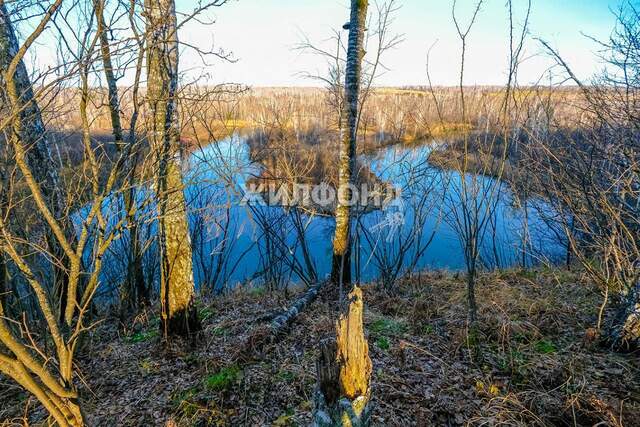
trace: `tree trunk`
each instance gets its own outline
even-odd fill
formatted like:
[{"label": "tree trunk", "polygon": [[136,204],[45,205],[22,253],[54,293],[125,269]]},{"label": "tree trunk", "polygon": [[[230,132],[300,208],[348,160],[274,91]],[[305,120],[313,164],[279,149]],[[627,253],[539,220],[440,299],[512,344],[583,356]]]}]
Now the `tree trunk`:
[{"label": "tree trunk", "polygon": [[174,0],[145,0],[146,17],[149,37],[147,56],[148,80],[147,88],[152,116],[152,148],[157,155],[158,169],[157,195],[158,199],[158,234],[160,253],[162,324],[165,337],[172,335],[186,336],[200,328],[194,303],[195,292],[192,267],[192,255],[185,201],[184,197],[180,155],[179,125],[176,109],[176,95],[178,80],[178,47],[175,5]]},{"label": "tree trunk", "polygon": [[[0,341],[3,345],[14,357],[0,353],[0,372],[11,378],[26,390],[35,396],[60,426],[65,426],[79,427],[84,426],[83,416],[79,404],[77,394],[72,382],[73,370],[71,351],[60,342],[62,352],[58,352],[60,378],[48,369],[49,362],[42,363],[33,356],[28,347],[24,345],[15,338],[6,320],[4,306],[0,303]],[[55,322],[54,313],[43,309],[45,318],[51,322]]]},{"label": "tree trunk", "polygon": [[476,302],[475,291],[476,273],[475,268],[467,273],[467,291],[468,313],[468,319],[470,324],[473,325],[477,322],[477,304]]},{"label": "tree trunk", "polygon": [[[7,307],[7,303],[10,292],[11,294],[7,265],[5,255],[2,249],[0,247],[0,307]],[[7,198],[7,181],[4,169],[0,170],[0,216],[5,217],[8,203]],[[6,144],[5,140],[0,143]],[[3,164],[0,168],[4,166]]]},{"label": "tree trunk", "polygon": [[[354,180],[356,153],[359,99],[364,37],[368,0],[352,0],[350,21],[345,84],[345,98],[343,115],[346,119],[347,129],[341,131],[338,200],[336,211],[336,226],[333,244],[333,255],[331,279],[333,284],[340,287],[340,300],[338,316],[335,322],[336,337],[322,343],[317,364],[318,383],[315,400],[314,424],[318,426],[365,426],[369,424],[369,413],[371,362],[368,353],[368,346],[363,327],[363,297],[361,289],[356,285],[351,286],[351,205],[351,186]],[[349,291],[344,297],[343,286]]]},{"label": "tree trunk", "polygon": [[84,417],[76,397],[59,396],[45,385],[35,379],[33,374],[28,370],[26,366],[17,360],[4,357],[0,354],[0,371],[15,381],[35,396],[60,427],[81,427],[85,426]]},{"label": "tree trunk", "polygon": [[[136,306],[139,308],[149,304],[150,302],[150,286],[146,283],[144,273],[142,261],[143,256],[140,243],[139,230],[137,222],[133,222],[129,228],[130,242],[129,259],[128,263],[130,271],[128,273],[128,279],[131,289],[135,289],[136,301]],[[135,197],[135,193],[130,196],[132,200]]]},{"label": "tree trunk", "polygon": [[337,285],[351,283],[351,207],[349,202],[351,198],[351,186],[354,181],[356,154],[359,98],[364,37],[368,0],[351,0],[351,15],[349,25],[349,35],[346,70],[345,75],[345,97],[342,115],[346,120],[347,129],[340,128],[341,139],[339,165],[338,202],[336,208],[336,223],[333,244],[333,253],[331,279],[333,283]]},{"label": "tree trunk", "polygon": [[368,404],[370,397],[370,377],[372,369],[372,364],[368,354],[368,344],[364,334],[363,323],[363,301],[362,290],[355,285],[340,309],[340,314],[336,324],[336,337],[321,343],[320,354],[317,364],[318,385],[315,397],[314,425],[319,427],[340,426],[365,426],[369,424],[370,408]]},{"label": "tree trunk", "polygon": [[135,192],[133,188],[136,163],[134,153],[136,141],[135,136],[135,129],[131,130],[128,145],[125,145],[120,115],[120,105],[116,79],[114,73],[109,42],[107,34],[107,28],[104,18],[104,0],[94,0],[94,5],[97,24],[97,32],[99,33],[101,54],[108,91],[108,102],[113,134],[116,146],[121,154],[126,155],[123,170],[130,187],[123,192],[124,203],[126,211],[128,228],[130,239],[128,251],[127,286],[128,301],[124,301],[126,307],[140,306],[147,303],[149,298],[142,268],[142,257],[140,250],[137,220],[135,216]]},{"label": "tree trunk", "polygon": [[261,352],[265,344],[272,342],[290,325],[294,322],[298,315],[316,299],[322,287],[326,285],[325,281],[317,283],[311,287],[287,309],[282,312],[267,316],[266,320],[269,320],[269,324],[258,328],[250,335],[240,347],[232,359],[233,360],[241,359],[245,361],[250,360],[253,355]]},{"label": "tree trunk", "polygon": [[4,254],[0,249],[0,306],[7,306],[8,297],[10,292],[8,280],[7,267],[5,258]]},{"label": "tree trunk", "polygon": [[124,148],[124,142],[123,133],[120,116],[119,97],[117,89],[117,84],[114,73],[106,25],[104,18],[104,0],[94,0],[94,6],[97,24],[97,31],[99,35],[101,56],[108,90],[108,103],[114,138],[116,145],[121,152]]},{"label": "tree trunk", "polygon": [[640,344],[640,281],[638,281],[627,293],[622,299],[616,315],[610,328],[608,339],[613,347],[622,350],[632,350],[637,348]]},{"label": "tree trunk", "polygon": [[[2,84],[0,97],[3,102],[12,103],[8,95],[8,85],[13,85],[18,96],[17,105],[11,105],[11,112],[17,112],[14,122],[13,131],[17,133],[16,137],[26,152],[26,161],[35,179],[39,185],[48,206],[55,218],[61,222],[67,236],[71,236],[71,226],[64,216],[64,195],[59,183],[58,168],[51,154],[50,143],[42,118],[40,109],[36,102],[31,82],[22,58],[18,63],[12,76],[7,76],[8,68],[19,51],[19,44],[5,3],[0,2],[0,71],[2,75],[0,79]],[[68,260],[60,244],[54,235],[50,231],[46,236],[47,243],[50,254],[54,259],[52,271],[54,287],[57,297],[60,302],[59,315],[62,322],[66,309],[68,286]]]}]

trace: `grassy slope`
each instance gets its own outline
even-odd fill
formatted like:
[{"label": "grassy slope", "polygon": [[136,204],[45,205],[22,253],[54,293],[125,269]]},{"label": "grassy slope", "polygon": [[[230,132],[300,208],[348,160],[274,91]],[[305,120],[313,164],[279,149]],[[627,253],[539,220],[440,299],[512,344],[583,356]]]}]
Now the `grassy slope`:
[{"label": "grassy slope", "polygon": [[[365,287],[367,310],[366,321],[373,367],[374,425],[497,425],[593,425],[603,420],[608,425],[640,426],[640,382],[637,356],[613,354],[594,346],[585,335],[594,320],[600,295],[574,275],[564,272],[508,273],[483,275],[478,292],[481,314],[478,332],[466,333],[463,278],[432,272],[398,284],[397,292],[390,295],[373,286]],[[254,362],[240,363],[229,360],[260,322],[260,317],[287,304],[283,296],[255,291],[238,291],[200,307],[205,319],[204,339],[194,348],[164,350],[157,335],[157,318],[140,316],[122,336],[113,325],[105,324],[92,334],[87,353],[80,362],[84,378],[92,390],[83,389],[85,409],[95,425],[162,425],[171,419],[178,425],[308,425],[313,396],[316,347],[321,338],[331,333],[330,304],[320,299],[309,308],[279,342],[268,346]],[[28,400],[0,386],[1,399],[11,398],[14,404],[0,410],[0,417],[20,417]],[[33,400],[29,404],[32,420],[42,414]]]}]

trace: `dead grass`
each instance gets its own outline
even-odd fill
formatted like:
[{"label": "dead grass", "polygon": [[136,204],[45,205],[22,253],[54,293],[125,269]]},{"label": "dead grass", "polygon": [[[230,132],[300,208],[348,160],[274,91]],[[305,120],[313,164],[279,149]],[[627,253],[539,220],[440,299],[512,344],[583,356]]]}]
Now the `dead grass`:
[{"label": "dead grass", "polygon": [[[594,321],[599,294],[574,273],[546,271],[484,274],[477,289],[481,309],[479,326],[469,332],[465,320],[463,277],[437,272],[418,275],[397,285],[395,293],[387,293],[372,285],[365,286],[365,322],[373,365],[374,424],[387,426],[428,425],[586,425],[640,426],[640,385],[637,356],[616,354],[594,346],[587,334]],[[195,346],[164,349],[158,341],[156,312],[140,316],[120,334],[114,324],[107,324],[94,331],[85,343],[85,352],[79,363],[86,385],[82,390],[82,401],[93,426],[162,425],[171,419],[179,426],[204,425],[308,425],[315,380],[315,359],[320,338],[332,332],[331,303],[321,298],[305,311],[281,340],[263,348],[253,362],[243,364],[229,359],[248,335],[261,325],[264,314],[280,310],[287,302],[281,294],[241,289],[200,306],[205,326],[201,342]],[[0,394],[4,403],[0,417],[20,419],[26,408],[32,421],[42,420],[43,412],[33,400],[2,383]]]},{"label": "dead grass", "polygon": [[[326,91],[320,88],[255,88],[248,90],[232,87],[215,88],[190,86],[183,89],[180,95],[179,110],[183,138],[188,144],[205,143],[222,138],[234,132],[263,131],[272,128],[289,129],[299,133],[308,133],[315,129],[331,132],[337,129],[337,112],[328,102]],[[369,96],[361,117],[361,134],[374,136],[377,143],[381,144],[418,141],[427,138],[446,138],[459,135],[472,129],[485,128],[496,121],[501,114],[506,89],[499,87],[465,87],[465,102],[466,118],[462,121],[460,90],[455,87],[438,87],[431,90],[424,87],[410,88],[374,88]],[[511,96],[518,104],[521,117],[511,118],[520,121],[552,108],[554,123],[558,126],[575,126],[581,116],[584,102],[579,91],[574,88],[518,88]],[[79,129],[81,121],[77,109],[77,91],[61,90],[45,97],[41,103],[46,106],[43,111],[50,128],[64,132],[70,129]],[[104,89],[93,89],[89,117],[92,129],[99,132],[108,132],[111,126]],[[131,117],[132,103],[130,91],[121,88],[121,105],[125,127]],[[140,120],[138,126],[144,126],[144,120]],[[143,118],[145,105],[141,112]]]}]

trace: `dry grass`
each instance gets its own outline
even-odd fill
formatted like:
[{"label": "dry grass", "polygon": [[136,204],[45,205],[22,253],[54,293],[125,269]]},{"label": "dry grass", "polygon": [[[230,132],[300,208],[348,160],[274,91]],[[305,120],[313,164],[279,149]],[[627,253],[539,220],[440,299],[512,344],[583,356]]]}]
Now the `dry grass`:
[{"label": "dry grass", "polygon": [[[256,88],[248,90],[229,88],[188,87],[183,89],[180,100],[180,112],[184,141],[205,143],[233,133],[259,130],[264,132],[274,128],[288,129],[301,134],[317,131],[336,132],[337,112],[331,107],[325,90],[318,88]],[[429,138],[447,138],[477,129],[484,130],[496,122],[501,113],[505,95],[504,89],[497,87],[465,87],[466,120],[462,120],[460,90],[454,87],[426,88],[376,88],[372,90],[362,113],[361,134],[370,136],[378,144],[408,142]],[[584,104],[580,92],[573,88],[541,88],[520,88],[511,94],[523,117],[511,117],[515,121],[521,121],[530,115],[551,108],[557,126],[571,126],[578,123]],[[76,91],[63,90],[43,102],[45,114],[52,128],[62,131],[81,128],[77,108]],[[92,128],[104,132],[111,129],[105,91],[95,89],[89,111]],[[121,107],[126,124],[131,114],[132,104],[129,92],[123,89],[121,95]],[[140,127],[144,126],[144,120],[140,120]],[[144,104],[141,111],[144,118]]]},{"label": "dry grass", "polygon": [[[389,294],[372,285],[365,286],[365,321],[373,364],[374,424],[387,426],[428,425],[548,425],[589,426],[593,425],[630,426],[640,425],[640,386],[637,356],[611,353],[594,345],[588,333],[594,320],[599,294],[575,274],[557,271],[521,273],[513,272],[482,275],[477,295],[481,308],[479,327],[471,332],[466,329],[463,279],[450,274],[434,272],[413,277],[397,284],[396,292]],[[156,312],[141,316],[120,334],[113,324],[103,325],[88,338],[79,366],[89,387],[82,388],[83,403],[93,425],[161,425],[172,419],[178,426],[205,425],[308,425],[315,379],[316,345],[320,338],[332,332],[330,316],[333,305],[322,298],[303,313],[281,341],[266,346],[253,362],[243,364],[229,359],[246,337],[261,325],[261,317],[287,304],[282,294],[240,289],[201,306],[206,325],[201,342],[193,348],[163,349],[158,341]],[[12,403],[0,410],[0,418],[21,417],[26,406],[32,420],[41,419],[42,413],[33,400],[4,385],[0,390],[3,401]]]}]

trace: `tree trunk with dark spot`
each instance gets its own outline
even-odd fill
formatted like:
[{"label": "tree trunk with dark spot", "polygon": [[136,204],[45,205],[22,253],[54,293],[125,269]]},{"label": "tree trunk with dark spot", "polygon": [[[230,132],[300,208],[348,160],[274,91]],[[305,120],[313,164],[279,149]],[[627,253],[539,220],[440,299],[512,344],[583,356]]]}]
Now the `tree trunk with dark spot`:
[{"label": "tree trunk with dark spot", "polygon": [[[0,74],[0,101],[10,103],[7,84],[13,85],[18,96],[17,105],[11,105],[12,111],[19,111],[14,121],[13,132],[17,133],[16,138],[24,148],[26,161],[46,200],[46,204],[55,218],[60,221],[68,237],[72,235],[72,227],[65,215],[64,205],[65,203],[64,194],[59,182],[58,165],[54,160],[51,151],[51,142],[42,119],[41,111],[35,99],[33,88],[24,62],[20,60],[12,76],[5,76],[11,63],[18,53],[19,45],[6,4],[0,2]],[[59,304],[59,317],[62,322],[66,308],[68,289],[68,269],[69,261],[57,238],[49,231],[45,236],[49,253],[54,260],[51,271],[53,284]]]},{"label": "tree trunk with dark spot", "polygon": [[351,205],[351,185],[354,181],[356,154],[359,100],[365,28],[368,4],[368,0],[352,0],[346,69],[344,113],[347,129],[341,129],[338,199],[336,210],[336,225],[333,243],[333,254],[331,278],[333,286],[339,287],[339,307],[335,322],[336,337],[324,341],[321,345],[317,368],[318,382],[315,399],[314,426],[344,426],[355,427],[368,425],[370,417],[370,379],[372,367],[368,352],[368,344],[364,333],[363,320],[364,307],[362,290],[351,282]]},{"label": "tree trunk with dark spot", "polygon": [[175,4],[173,0],[145,0],[148,39],[147,60],[148,77],[147,90],[152,116],[151,142],[158,163],[157,184],[156,188],[158,203],[158,241],[160,251],[162,326],[165,337],[173,335],[186,336],[199,330],[200,326],[194,302],[195,291],[192,267],[192,254],[185,199],[183,189],[181,162],[180,132],[177,113],[178,57],[178,46]]}]

